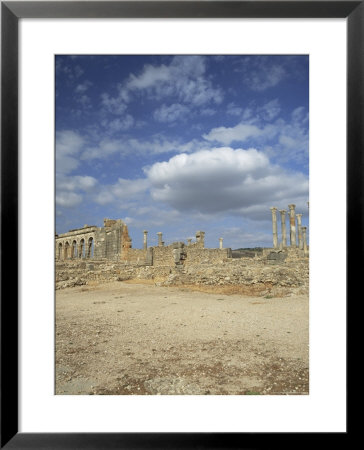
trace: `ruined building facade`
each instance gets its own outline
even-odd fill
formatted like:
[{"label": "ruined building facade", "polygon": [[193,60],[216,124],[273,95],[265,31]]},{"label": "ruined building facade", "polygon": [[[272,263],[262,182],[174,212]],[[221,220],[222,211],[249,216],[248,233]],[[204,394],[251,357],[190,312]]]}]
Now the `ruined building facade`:
[{"label": "ruined building facade", "polygon": [[86,225],[82,228],[71,230],[67,233],[56,235],[56,243],[55,254],[57,260],[80,259],[90,259],[88,258],[102,259],[119,260],[124,250],[131,247],[131,241],[126,224],[120,219],[116,220],[104,219],[104,227]]}]

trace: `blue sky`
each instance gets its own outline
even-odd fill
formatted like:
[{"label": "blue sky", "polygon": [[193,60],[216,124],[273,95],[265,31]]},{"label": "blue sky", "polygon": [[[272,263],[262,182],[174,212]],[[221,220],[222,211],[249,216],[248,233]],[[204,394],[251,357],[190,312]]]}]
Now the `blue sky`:
[{"label": "blue sky", "polygon": [[206,231],[205,242],[207,247],[219,247],[219,237],[224,237],[224,246],[234,248],[272,245],[271,205],[288,211],[288,203],[297,204],[296,213],[303,213],[303,225],[308,224],[309,61],[306,55],[224,55],[219,56],[187,55],[129,55],[56,55],[56,229],[59,234],[86,224],[102,226],[104,218],[120,218],[127,222],[134,248],[142,248],[144,229],[148,230],[148,244],[157,244],[157,232],[162,231],[165,244],[194,237],[197,230]]}]

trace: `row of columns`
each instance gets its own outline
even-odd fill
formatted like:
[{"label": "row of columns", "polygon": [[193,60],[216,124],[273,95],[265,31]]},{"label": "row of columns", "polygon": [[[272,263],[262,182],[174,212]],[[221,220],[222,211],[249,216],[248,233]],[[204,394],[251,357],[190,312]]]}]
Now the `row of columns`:
[{"label": "row of columns", "polygon": [[85,258],[89,258],[93,257],[92,252],[94,243],[94,239],[92,237],[87,240],[83,239],[78,243],[74,240],[70,245],[67,240],[64,244],[60,243],[57,246],[57,259],[61,260],[80,258],[84,259]]},{"label": "row of columns", "polygon": [[[302,214],[295,214],[295,206],[297,206],[293,204],[288,205],[289,209],[290,240],[290,247],[297,247],[296,236],[296,217],[297,219],[298,243],[299,249],[303,249],[306,254],[307,250],[307,227],[302,227]],[[277,207],[271,207],[272,217],[273,241],[273,247],[278,249],[278,241],[277,218]],[[281,219],[282,247],[287,247],[286,219],[286,214],[287,210],[279,210],[281,215]]]}]

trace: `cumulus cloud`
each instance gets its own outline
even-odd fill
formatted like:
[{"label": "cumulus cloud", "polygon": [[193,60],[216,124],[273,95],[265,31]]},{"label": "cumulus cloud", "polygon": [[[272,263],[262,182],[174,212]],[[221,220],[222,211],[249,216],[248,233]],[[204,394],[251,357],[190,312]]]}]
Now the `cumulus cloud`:
[{"label": "cumulus cloud", "polygon": [[202,150],[192,154],[182,154],[175,156],[166,162],[158,163],[145,170],[151,185],[151,192],[154,200],[164,203],[180,211],[197,211],[208,214],[216,214],[223,213],[236,214],[256,219],[266,218],[271,205],[282,207],[293,201],[303,203],[307,200],[308,192],[308,178],[302,174],[287,172],[280,167],[272,165],[266,155],[254,149],[243,150],[224,147],[210,150]]}]

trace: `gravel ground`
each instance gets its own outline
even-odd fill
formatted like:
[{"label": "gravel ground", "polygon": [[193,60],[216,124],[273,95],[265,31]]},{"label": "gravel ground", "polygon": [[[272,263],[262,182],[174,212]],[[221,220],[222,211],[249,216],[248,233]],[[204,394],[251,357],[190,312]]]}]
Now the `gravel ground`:
[{"label": "gravel ground", "polygon": [[133,395],[164,394],[213,395],[308,394],[308,357],[309,353],[308,326],[308,297],[304,295],[281,298],[250,297],[217,293],[196,292],[185,288],[161,287],[139,282],[120,282],[64,289],[56,292],[56,394]]}]

